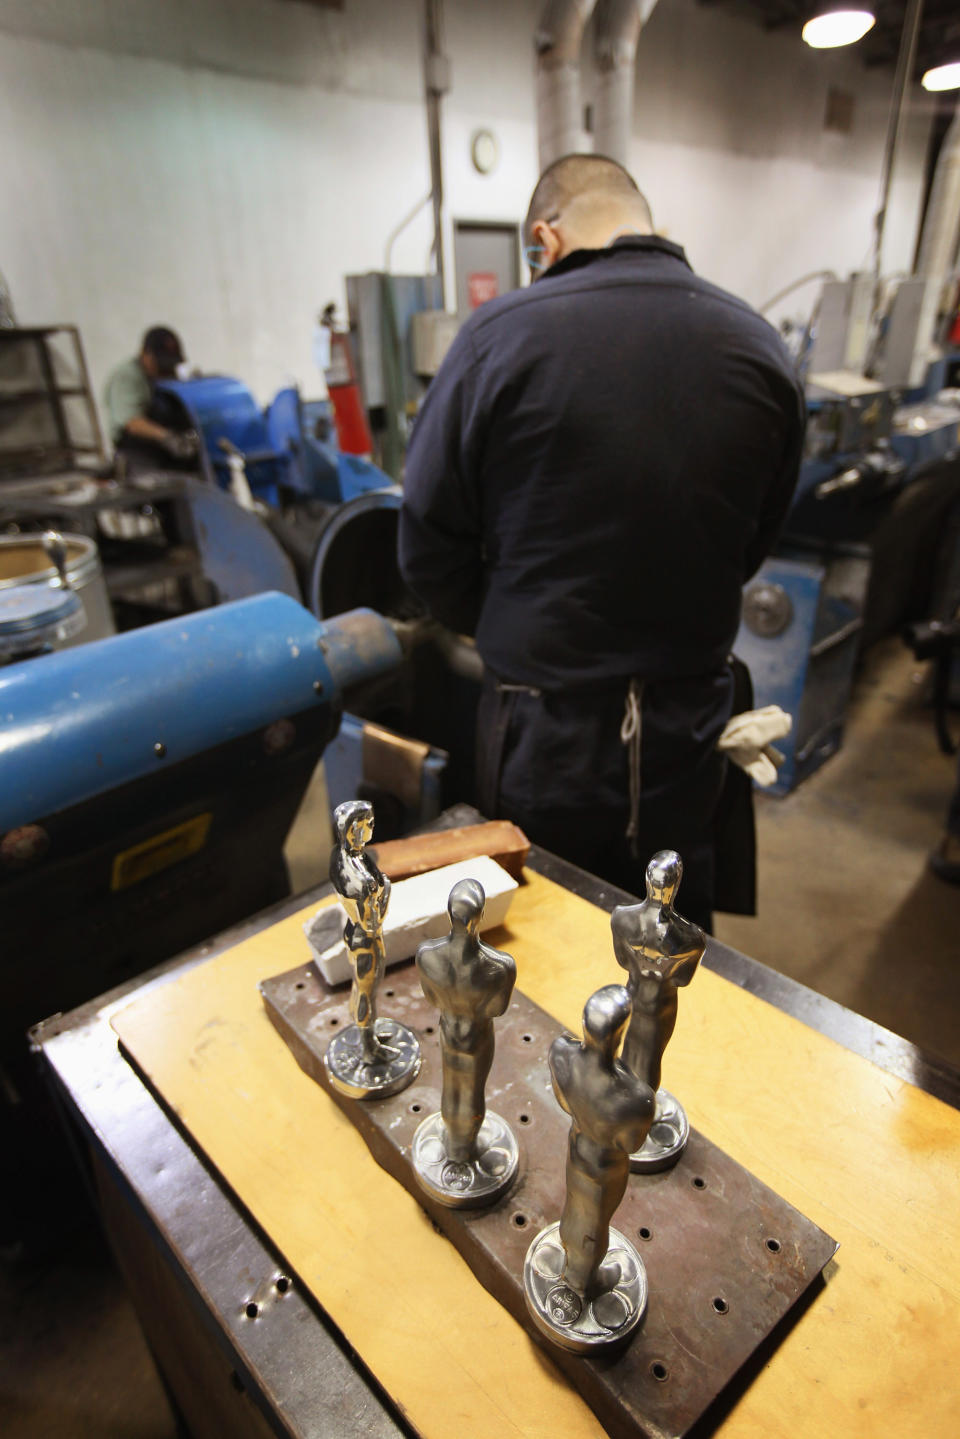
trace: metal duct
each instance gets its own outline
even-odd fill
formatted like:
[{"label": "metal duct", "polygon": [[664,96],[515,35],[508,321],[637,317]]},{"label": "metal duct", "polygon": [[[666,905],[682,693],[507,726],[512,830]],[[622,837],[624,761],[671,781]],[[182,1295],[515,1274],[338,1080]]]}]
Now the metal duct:
[{"label": "metal duct", "polygon": [[928,208],[923,228],[916,270],[919,275],[946,277],[952,269],[960,237],[960,108],[958,108],[944,139],[938,159]]},{"label": "metal duct", "polygon": [[917,339],[908,375],[908,385],[917,386],[925,382],[929,362],[935,352],[933,348],[945,283],[953,268],[960,236],[960,110],[958,110],[945,137],[938,159],[918,254],[916,273],[925,282],[915,328]]},{"label": "metal duct", "polygon": [[441,288],[441,304],[445,303],[445,272],[443,238],[443,179],[441,125],[441,104],[443,97],[450,89],[450,63],[443,51],[443,0],[425,0],[425,42],[424,65],[434,231],[433,253]]},{"label": "metal duct", "polygon": [[535,49],[537,57],[537,105],[539,160],[541,172],[556,159],[579,149],[582,130],[579,60],[583,30],[597,0],[548,0],[535,33]]},{"label": "metal duct", "polygon": [[596,18],[595,59],[599,74],[594,117],[594,147],[596,152],[610,157],[627,167],[632,126],[635,60],[640,31],[656,4],[656,0],[599,0]]}]

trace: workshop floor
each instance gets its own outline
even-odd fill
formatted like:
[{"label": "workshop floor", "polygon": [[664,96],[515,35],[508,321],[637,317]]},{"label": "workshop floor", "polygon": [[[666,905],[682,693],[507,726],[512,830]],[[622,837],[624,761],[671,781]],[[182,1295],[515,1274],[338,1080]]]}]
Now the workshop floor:
[{"label": "workshop floor", "polygon": [[[898,640],[874,648],[858,681],[843,750],[794,794],[782,800],[757,797],[761,915],[753,920],[718,916],[718,937],[960,1065],[960,952],[960,891],[938,882],[926,868],[927,854],[940,833],[954,777],[954,764],[939,753],[914,664]],[[122,1285],[95,1235],[83,1231],[56,1255],[28,1265],[0,1263],[0,1435],[12,1439],[176,1439],[176,1426]],[[324,876],[330,844],[323,775],[319,771],[287,848],[294,886],[303,888]]]},{"label": "workshop floor", "polygon": [[179,1439],[175,1421],[134,1312],[104,1243],[92,1223],[77,1230],[68,1218],[69,1240],[41,1258],[13,1264],[0,1259],[0,1434],[5,1439]]},{"label": "workshop floor", "polygon": [[759,860],[758,917],[716,916],[717,936],[725,942],[960,1066],[960,890],[937,879],[927,867],[928,854],[942,833],[957,765],[938,750],[930,710],[924,702],[926,676],[897,638],[873,647],[856,685],[843,748],[793,794],[781,799],[758,794],[756,806]]}]

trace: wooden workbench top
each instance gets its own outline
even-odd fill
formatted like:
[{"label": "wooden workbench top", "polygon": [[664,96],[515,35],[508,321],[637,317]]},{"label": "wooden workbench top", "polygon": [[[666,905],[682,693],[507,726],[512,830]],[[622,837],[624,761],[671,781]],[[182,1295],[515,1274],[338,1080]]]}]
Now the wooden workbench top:
[{"label": "wooden workbench top", "polygon": [[[900,1432],[955,1439],[960,1422],[960,1113],[703,968],[681,998],[679,1022],[664,1065],[664,1083],[684,1101],[691,1123],[841,1242],[826,1285],[720,1425],[723,1436],[798,1439]],[[256,984],[309,958],[301,926],[314,905],[148,992],[113,1017],[114,1029],[154,1088],[421,1434],[439,1439],[512,1436],[582,1439],[600,1434],[598,1422],[538,1347],[474,1278],[452,1246],[435,1232],[418,1204],[373,1161],[353,1126],[296,1063],[264,1013]],[[529,870],[504,928],[489,938],[516,956],[519,988],[575,1031],[588,993],[623,976],[613,958],[608,914]]]}]

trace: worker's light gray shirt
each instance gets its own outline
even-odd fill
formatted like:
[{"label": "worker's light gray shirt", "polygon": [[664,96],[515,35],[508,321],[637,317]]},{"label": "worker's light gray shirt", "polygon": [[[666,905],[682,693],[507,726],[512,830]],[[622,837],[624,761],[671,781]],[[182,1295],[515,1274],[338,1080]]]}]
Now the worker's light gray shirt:
[{"label": "worker's light gray shirt", "polygon": [[114,442],[118,440],[129,422],[134,418],[146,416],[151,400],[151,388],[149,380],[138,360],[134,358],[120,363],[111,373],[104,388],[104,398],[108,416],[111,436]]}]

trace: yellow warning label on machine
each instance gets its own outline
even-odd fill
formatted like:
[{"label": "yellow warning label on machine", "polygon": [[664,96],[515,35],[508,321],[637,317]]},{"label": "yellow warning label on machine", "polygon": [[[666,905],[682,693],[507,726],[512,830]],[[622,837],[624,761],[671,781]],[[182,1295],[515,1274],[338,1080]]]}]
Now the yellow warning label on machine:
[{"label": "yellow warning label on machine", "polygon": [[206,812],[119,853],[113,861],[111,889],[115,891],[130,887],[196,853],[205,845],[213,814]]}]

